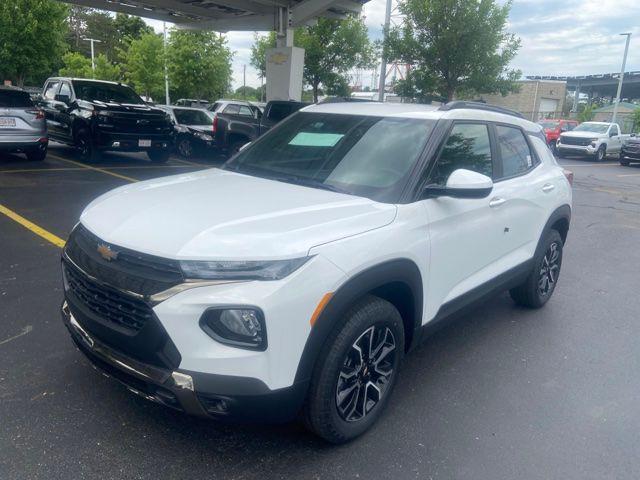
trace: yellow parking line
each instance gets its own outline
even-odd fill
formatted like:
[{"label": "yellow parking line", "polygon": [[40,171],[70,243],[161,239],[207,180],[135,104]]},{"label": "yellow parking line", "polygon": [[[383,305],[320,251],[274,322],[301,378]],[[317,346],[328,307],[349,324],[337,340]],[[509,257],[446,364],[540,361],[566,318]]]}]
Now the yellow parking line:
[{"label": "yellow parking line", "polygon": [[174,161],[188,165],[202,167],[207,167],[208,165],[203,164],[189,161],[180,159],[173,159]]},{"label": "yellow parking line", "polygon": [[64,240],[33,223],[15,212],[0,204],[0,212],[29,230],[58,247],[62,248],[65,244]]},{"label": "yellow parking line", "polygon": [[[83,167],[62,167],[60,168],[43,168],[21,169],[0,170],[0,174],[22,173],[41,172],[75,171],[82,171],[87,169]],[[104,170],[123,169],[129,169],[133,170],[138,169],[155,169],[159,167],[153,166],[139,165],[141,166],[128,166],[106,167],[101,168]],[[190,165],[163,165],[162,168],[190,168]]]},{"label": "yellow parking line", "polygon": [[129,182],[137,182],[138,180],[136,179],[100,168],[87,165],[71,160],[66,159],[52,154],[48,154],[48,156],[57,160],[62,161],[69,163],[88,169],[96,171],[122,179]]}]

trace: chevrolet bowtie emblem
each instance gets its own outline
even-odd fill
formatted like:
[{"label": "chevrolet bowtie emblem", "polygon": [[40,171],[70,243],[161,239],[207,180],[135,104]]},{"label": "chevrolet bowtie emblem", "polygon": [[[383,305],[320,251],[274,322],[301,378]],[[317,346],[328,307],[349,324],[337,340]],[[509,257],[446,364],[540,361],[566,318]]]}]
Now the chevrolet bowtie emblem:
[{"label": "chevrolet bowtie emblem", "polygon": [[110,261],[117,259],[119,253],[111,249],[109,245],[103,244],[99,244],[97,248],[98,253],[102,256],[105,260]]}]

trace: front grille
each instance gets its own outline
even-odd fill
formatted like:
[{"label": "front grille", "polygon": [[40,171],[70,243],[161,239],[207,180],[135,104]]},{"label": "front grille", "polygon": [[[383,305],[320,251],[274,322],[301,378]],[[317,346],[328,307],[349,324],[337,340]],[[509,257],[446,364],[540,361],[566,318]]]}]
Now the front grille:
[{"label": "front grille", "polygon": [[122,293],[115,289],[95,282],[76,270],[72,267],[65,265],[64,270],[65,276],[69,290],[79,301],[84,307],[100,318],[130,332],[138,332],[154,316],[150,307],[142,300]]},{"label": "front grille", "polygon": [[154,113],[148,114],[144,114],[139,112],[131,113],[119,112],[110,114],[110,122],[113,126],[113,132],[118,133],[153,134],[169,133],[171,129],[164,115]]},{"label": "front grille", "polygon": [[639,143],[633,142],[635,143],[628,143],[623,147],[625,152],[634,153],[640,153],[640,143]]},{"label": "front grille", "polygon": [[583,146],[587,146],[591,144],[592,140],[589,138],[574,137],[568,136],[566,136],[561,138],[561,143],[567,145]]},{"label": "front grille", "polygon": [[[100,239],[80,224],[71,234],[65,248],[65,253],[82,271],[95,278],[116,288],[146,296],[161,292],[185,281],[178,261],[146,254],[109,244]],[[98,251],[99,246],[107,246],[117,253],[117,257],[112,260],[105,260]]]}]

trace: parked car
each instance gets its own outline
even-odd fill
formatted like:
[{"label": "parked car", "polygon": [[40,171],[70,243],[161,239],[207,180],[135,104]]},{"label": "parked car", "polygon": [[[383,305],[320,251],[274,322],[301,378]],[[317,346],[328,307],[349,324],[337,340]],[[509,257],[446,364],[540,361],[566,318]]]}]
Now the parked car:
[{"label": "parked car", "polygon": [[210,151],[215,147],[213,127],[213,122],[214,114],[206,110],[194,108],[169,106],[167,107],[161,107],[170,114],[174,124],[175,134],[175,149],[178,154],[184,158],[191,158],[196,155],[200,155],[205,154]]},{"label": "parked car", "polygon": [[175,106],[189,107],[198,108],[207,108],[210,106],[210,102],[208,100],[198,99],[180,99],[175,102]]},{"label": "parked car", "polygon": [[224,167],[140,182],[98,197],[84,210],[63,251],[63,320],[78,348],[97,366],[145,398],[190,414],[222,419],[286,421],[301,416],[313,431],[330,442],[343,443],[365,432],[376,422],[389,402],[403,357],[439,323],[482,297],[507,288],[519,305],[539,309],[551,298],[558,281],[571,213],[571,185],[546,145],[539,126],[508,110],[467,102],[453,102],[440,107],[413,104],[349,103],[314,105],[300,111],[238,153]]},{"label": "parked car", "polygon": [[619,160],[621,165],[625,166],[629,166],[632,162],[640,162],[640,138],[637,134],[633,133],[624,142],[620,152],[620,156]]},{"label": "parked car", "polygon": [[556,144],[561,133],[574,130],[579,124],[579,122],[575,120],[555,119],[546,119],[538,122],[543,128],[547,143],[555,152],[556,148]]},{"label": "parked car", "polygon": [[133,89],[121,83],[75,78],[55,77],[47,80],[43,89],[42,102],[51,139],[77,147],[84,161],[96,161],[101,151],[146,152],[151,161],[158,162],[167,162],[173,143],[173,126],[169,115],[161,109],[147,105]]},{"label": "parked car", "polygon": [[557,151],[560,156],[572,155],[587,156],[592,158],[596,161],[601,161],[605,159],[607,155],[615,154],[619,154],[624,141],[630,135],[622,135],[618,123],[598,122],[583,122],[570,132],[562,133],[557,143]]},{"label": "parked car", "polygon": [[231,155],[237,153],[241,147],[254,140],[267,131],[280,121],[308,104],[300,102],[288,101],[272,101],[267,103],[263,113],[255,106],[249,103],[227,101],[218,105],[215,112],[214,129],[217,147]]},{"label": "parked car", "polygon": [[0,152],[24,153],[29,160],[38,161],[44,160],[47,152],[48,140],[46,124],[43,111],[35,106],[28,92],[18,88],[0,85]]}]

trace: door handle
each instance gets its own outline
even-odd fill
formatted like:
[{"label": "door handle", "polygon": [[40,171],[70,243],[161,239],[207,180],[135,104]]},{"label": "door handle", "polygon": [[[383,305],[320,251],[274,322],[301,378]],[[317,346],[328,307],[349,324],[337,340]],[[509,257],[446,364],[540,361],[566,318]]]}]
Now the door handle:
[{"label": "door handle", "polygon": [[546,193],[548,193],[554,190],[555,188],[556,187],[552,184],[546,184],[542,187],[542,191]]},{"label": "door handle", "polygon": [[496,208],[506,203],[506,199],[499,197],[494,197],[494,198],[490,200],[489,205],[492,208]]}]

